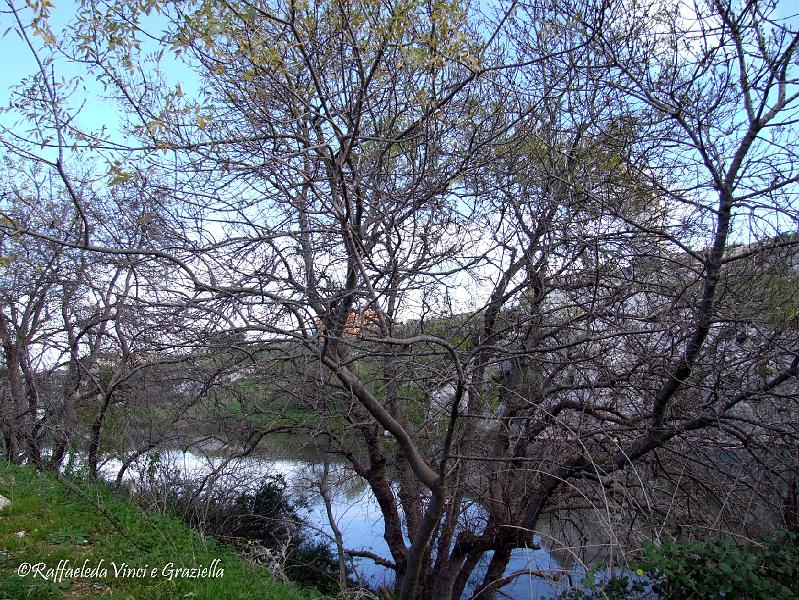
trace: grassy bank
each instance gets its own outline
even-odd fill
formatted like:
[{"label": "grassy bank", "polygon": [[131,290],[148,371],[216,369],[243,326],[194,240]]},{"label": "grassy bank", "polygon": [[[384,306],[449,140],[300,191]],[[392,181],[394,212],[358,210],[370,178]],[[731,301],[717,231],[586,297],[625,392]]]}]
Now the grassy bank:
[{"label": "grassy bank", "polygon": [[0,600],[77,598],[130,599],[156,600],[178,598],[218,600],[255,599],[293,600],[319,597],[316,592],[291,584],[272,580],[265,569],[254,567],[234,552],[188,529],[176,519],[159,515],[148,515],[104,485],[85,485],[59,481],[52,474],[38,473],[33,468],[13,466],[0,461],[0,494],[11,500],[11,505],[0,510]]}]

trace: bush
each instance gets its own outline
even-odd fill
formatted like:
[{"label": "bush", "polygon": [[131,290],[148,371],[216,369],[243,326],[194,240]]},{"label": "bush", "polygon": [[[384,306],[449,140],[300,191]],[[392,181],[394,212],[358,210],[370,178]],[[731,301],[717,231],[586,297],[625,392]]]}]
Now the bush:
[{"label": "bush", "polygon": [[294,581],[314,587],[325,593],[338,592],[338,563],[329,545],[320,541],[313,540],[301,524],[296,507],[289,499],[285,480],[280,476],[265,479],[255,491],[231,496],[229,491],[219,491],[216,495],[198,497],[190,486],[174,486],[168,498],[169,511],[192,527],[247,552],[254,558],[271,557],[266,562],[276,571]]},{"label": "bush", "polygon": [[643,557],[634,567],[638,579],[648,578],[648,585],[634,578],[632,573],[602,578],[599,567],[589,570],[579,587],[560,594],[561,600],[628,600],[654,597],[669,600],[792,600],[799,598],[799,536],[790,532],[781,532],[777,538],[765,540],[755,544],[738,544],[733,538],[692,540],[682,540],[672,537],[665,537],[659,545],[645,544]]},{"label": "bush", "polygon": [[763,541],[757,544],[737,544],[734,539],[682,541],[670,537],[664,538],[659,546],[651,544],[645,546],[645,553],[639,568],[651,578],[653,590],[665,599],[684,600],[702,599],[747,600],[793,600],[799,597],[799,539],[795,533],[783,532],[775,539]]},{"label": "bush", "polygon": [[209,500],[203,499],[201,506],[202,511],[189,512],[192,525],[220,539],[234,539],[257,542],[269,548],[274,548],[288,543],[299,535],[298,517],[295,508],[287,498],[285,481],[280,476],[265,480],[254,493],[244,493],[233,498],[232,502],[222,497],[213,497]]},{"label": "bush", "polygon": [[589,570],[581,582],[579,588],[573,588],[559,595],[559,600],[624,600],[642,598],[647,586],[641,581],[632,579],[629,575],[618,575],[614,574],[608,577],[603,576],[601,566]]},{"label": "bush", "polygon": [[313,586],[325,593],[335,593],[339,591],[338,574],[338,562],[329,545],[321,541],[304,539],[301,543],[292,547],[289,552],[284,570],[290,580],[301,582],[306,585]]}]

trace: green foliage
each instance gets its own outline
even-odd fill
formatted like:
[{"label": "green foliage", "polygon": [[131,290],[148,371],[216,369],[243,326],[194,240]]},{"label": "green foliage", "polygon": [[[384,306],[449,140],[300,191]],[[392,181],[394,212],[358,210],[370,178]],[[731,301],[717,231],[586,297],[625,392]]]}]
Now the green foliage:
[{"label": "green foliage", "polygon": [[290,500],[285,479],[279,476],[265,479],[255,491],[249,492],[245,491],[232,498],[224,494],[199,497],[191,486],[167,499],[166,503],[172,512],[193,528],[215,537],[221,541],[248,548],[254,543],[278,553],[285,552],[285,563],[282,568],[288,577],[294,581],[314,587],[327,593],[338,592],[338,563],[328,544],[313,540],[300,525],[299,506]]},{"label": "green foliage", "polygon": [[[160,515],[147,514],[103,484],[62,483],[49,474],[0,462],[0,493],[13,503],[0,513],[0,600],[82,598],[165,600],[175,598],[245,600],[253,598],[284,599],[319,598],[318,592],[291,584],[274,581],[265,569],[253,566],[234,551],[190,530],[176,519]],[[175,568],[208,566],[218,558],[225,575],[215,578],[115,577],[109,562],[125,563],[134,568],[146,565],[160,569],[171,562]],[[61,560],[69,561],[71,567],[80,567],[85,561],[92,566],[104,559],[109,572],[106,577],[88,578],[78,577],[56,581],[16,575],[21,563],[43,563],[54,569]]]},{"label": "green foliage", "polygon": [[190,490],[184,495],[170,501],[178,508],[177,513],[190,525],[220,538],[257,541],[270,548],[275,548],[290,540],[295,529],[293,525],[297,518],[294,508],[286,496],[286,483],[281,477],[266,479],[254,493],[244,492],[231,500],[213,496],[198,501]]},{"label": "green foliage", "polygon": [[653,580],[653,590],[666,599],[682,600],[723,598],[727,600],[787,600],[799,597],[799,537],[793,533],[782,533],[779,537],[756,544],[738,544],[734,539],[683,541],[669,537],[662,540],[659,546],[650,544],[645,547],[645,554],[641,562],[641,569]]},{"label": "green foliage", "polygon": [[580,587],[571,589],[560,595],[560,600],[625,600],[629,598],[638,598],[645,590],[645,584],[640,581],[631,580],[627,575],[612,575],[606,578],[601,575],[602,567],[598,566],[587,571],[584,578],[580,582]]},{"label": "green foliage", "polygon": [[59,584],[55,582],[42,580],[30,580],[19,577],[8,579],[0,589],[0,600],[57,600],[61,598],[64,590],[70,587],[71,582],[67,580]]},{"label": "green foliage", "polygon": [[87,544],[90,540],[90,536],[79,530],[68,528],[53,531],[45,536],[45,539],[55,544],[78,545]]},{"label": "green foliage", "polygon": [[790,532],[783,532],[776,538],[753,544],[739,544],[733,538],[688,540],[681,540],[671,537],[664,538],[659,545],[645,544],[643,556],[637,565],[636,574],[649,579],[649,587],[631,575],[614,575],[608,578],[601,576],[599,567],[589,570],[578,588],[569,590],[560,596],[561,600],[619,600],[653,598],[668,600],[786,600],[799,598],[799,536]]},{"label": "green foliage", "polygon": [[335,594],[338,590],[338,563],[329,545],[323,541],[317,540],[305,540],[293,548],[288,557],[285,569],[287,576],[293,580],[316,588],[326,593]]}]

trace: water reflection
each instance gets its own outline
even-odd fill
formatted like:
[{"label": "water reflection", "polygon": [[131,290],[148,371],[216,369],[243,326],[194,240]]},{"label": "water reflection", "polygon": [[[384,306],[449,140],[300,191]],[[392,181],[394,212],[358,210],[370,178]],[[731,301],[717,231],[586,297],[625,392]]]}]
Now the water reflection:
[{"label": "water reflection", "polygon": [[[206,489],[233,490],[239,494],[255,490],[265,477],[282,476],[294,494],[305,499],[300,514],[321,538],[332,539],[332,530],[317,486],[323,470],[321,459],[303,460],[252,456],[236,459],[179,450],[167,450],[143,455],[128,467],[124,478],[130,482],[153,481],[158,472],[164,477],[204,485]],[[366,550],[390,559],[388,546],[383,537],[382,516],[377,502],[363,479],[353,475],[340,464],[330,464],[332,512],[348,549]],[[565,568],[547,549],[520,549],[513,550],[506,574],[525,571],[501,591],[516,600],[552,598],[568,586],[567,581],[549,582],[535,576],[534,572],[561,572]],[[352,564],[360,581],[372,587],[391,585],[393,577],[391,570],[375,564],[370,559],[356,558]],[[100,470],[104,477],[114,481],[123,462],[107,457]],[[579,565],[569,565],[568,569],[578,582],[582,572]],[[476,575],[465,593],[473,592],[480,577]]]}]

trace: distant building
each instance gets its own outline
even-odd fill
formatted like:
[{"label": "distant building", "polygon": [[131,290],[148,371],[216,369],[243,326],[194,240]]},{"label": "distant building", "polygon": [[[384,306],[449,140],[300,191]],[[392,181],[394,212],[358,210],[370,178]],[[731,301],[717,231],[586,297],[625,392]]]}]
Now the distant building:
[{"label": "distant building", "polygon": [[[365,334],[378,334],[380,331],[380,324],[378,315],[374,310],[370,309],[364,310],[354,310],[350,312],[342,332],[344,337],[352,337],[361,336]],[[320,339],[324,337],[325,326],[322,317],[316,315],[315,320],[317,335]]]}]

